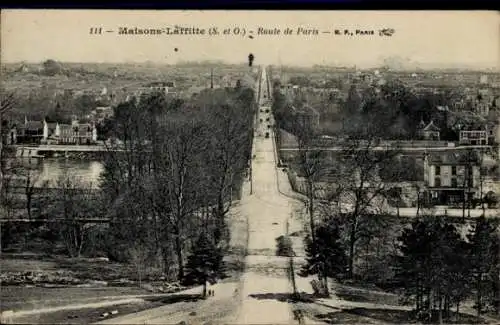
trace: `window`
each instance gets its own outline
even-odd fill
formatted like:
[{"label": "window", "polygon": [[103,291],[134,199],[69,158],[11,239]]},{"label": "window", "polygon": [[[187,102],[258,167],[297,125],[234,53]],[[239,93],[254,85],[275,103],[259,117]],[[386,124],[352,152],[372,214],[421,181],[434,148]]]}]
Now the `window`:
[{"label": "window", "polygon": [[452,166],[452,175],[456,175],[457,172],[456,167],[457,166]]},{"label": "window", "polygon": [[435,187],[440,187],[441,185],[441,181],[439,177],[435,177],[434,184]]},{"label": "window", "polygon": [[435,166],[435,173],[436,175],[440,175],[441,171],[440,170],[440,166]]}]

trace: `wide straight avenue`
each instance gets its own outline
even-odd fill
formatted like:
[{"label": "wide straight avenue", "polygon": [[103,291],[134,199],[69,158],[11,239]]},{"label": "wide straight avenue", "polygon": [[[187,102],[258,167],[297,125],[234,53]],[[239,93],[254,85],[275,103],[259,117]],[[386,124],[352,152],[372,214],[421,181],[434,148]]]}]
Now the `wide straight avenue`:
[{"label": "wide straight avenue", "polygon": [[[168,305],[104,321],[100,324],[170,324],[184,321],[191,322],[193,313],[201,320],[219,324],[293,324],[298,322],[294,318],[293,307],[287,300],[292,292],[292,287],[287,272],[289,257],[276,256],[277,238],[290,232],[303,229],[302,224],[292,217],[293,211],[300,207],[300,203],[280,193],[278,182],[278,174],[273,136],[265,132],[270,132],[273,121],[272,114],[268,106],[270,96],[267,86],[266,68],[262,68],[261,81],[256,83],[260,86],[259,110],[253,143],[250,179],[245,182],[242,199],[234,210],[246,217],[248,224],[248,243],[244,272],[241,276],[239,284],[229,283],[219,283],[211,286],[216,293],[215,297],[205,300],[200,303],[184,303],[180,306]],[[304,291],[311,291],[307,278],[301,278],[299,284]],[[293,246],[296,253],[303,251],[301,237]],[[226,309],[225,305],[233,305],[233,309],[227,313],[220,312]],[[198,287],[183,293],[195,293],[202,290]],[[294,261],[298,265],[303,259],[299,257]]]}]

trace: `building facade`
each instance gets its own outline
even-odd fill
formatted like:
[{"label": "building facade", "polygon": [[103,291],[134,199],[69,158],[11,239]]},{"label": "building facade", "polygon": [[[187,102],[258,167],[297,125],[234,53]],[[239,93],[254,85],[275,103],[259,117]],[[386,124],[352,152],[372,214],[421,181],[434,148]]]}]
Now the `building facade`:
[{"label": "building facade", "polygon": [[25,123],[19,127],[12,127],[11,132],[15,132],[15,134],[10,134],[10,144],[20,143],[35,144],[94,144],[97,140],[97,129],[93,123],[78,123],[78,121],[74,121],[70,124],[54,123],[50,123],[45,120],[41,122],[37,121],[29,121],[25,118]]},{"label": "building facade", "polygon": [[424,180],[426,199],[431,203],[437,205],[451,205],[463,202],[464,200],[468,201],[476,196],[478,192],[480,184],[480,161],[477,153],[469,151],[465,152],[454,151],[456,152],[434,152],[425,156],[424,161]]},{"label": "building facade", "polygon": [[488,143],[488,139],[489,135],[487,131],[483,130],[472,130],[470,131],[460,131],[459,134],[459,144],[466,145],[487,145]]}]

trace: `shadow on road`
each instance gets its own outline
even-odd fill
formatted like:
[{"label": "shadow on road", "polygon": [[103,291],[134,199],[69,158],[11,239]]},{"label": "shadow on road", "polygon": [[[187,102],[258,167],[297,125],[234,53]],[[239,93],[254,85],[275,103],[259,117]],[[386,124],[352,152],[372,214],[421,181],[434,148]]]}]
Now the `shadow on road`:
[{"label": "shadow on road", "polygon": [[313,303],[315,298],[314,295],[303,292],[301,294],[295,295],[291,293],[272,293],[254,294],[250,294],[249,297],[260,300],[276,300],[282,302],[300,302]]},{"label": "shadow on road", "polygon": [[201,299],[203,299],[200,294],[181,294],[179,295],[166,296],[158,297],[153,297],[147,298],[144,300],[151,302],[157,302],[165,304],[172,304],[182,302],[195,302]]}]

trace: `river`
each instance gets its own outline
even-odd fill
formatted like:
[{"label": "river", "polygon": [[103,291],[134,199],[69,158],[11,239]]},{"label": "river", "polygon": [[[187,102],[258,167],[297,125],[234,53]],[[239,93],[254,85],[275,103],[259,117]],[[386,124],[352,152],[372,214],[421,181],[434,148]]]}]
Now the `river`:
[{"label": "river", "polygon": [[73,177],[78,180],[78,182],[85,186],[98,187],[100,182],[100,176],[104,168],[102,163],[98,161],[89,161],[60,159],[33,159],[29,160],[23,159],[23,164],[30,167],[36,171],[35,176],[36,181],[35,186],[40,186],[46,182],[48,182],[49,187],[57,187],[57,181],[66,175]]}]

